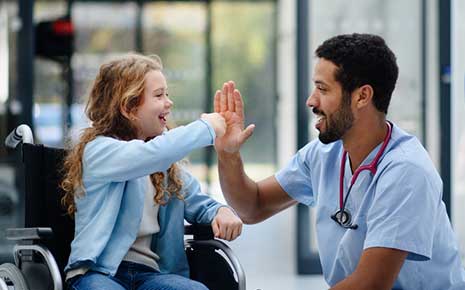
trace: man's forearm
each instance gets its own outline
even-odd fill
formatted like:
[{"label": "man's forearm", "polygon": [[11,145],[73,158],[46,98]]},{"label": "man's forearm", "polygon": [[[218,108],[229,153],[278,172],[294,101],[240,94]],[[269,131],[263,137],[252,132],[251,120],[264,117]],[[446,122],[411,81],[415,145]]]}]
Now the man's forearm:
[{"label": "man's forearm", "polygon": [[407,252],[401,250],[381,247],[375,247],[364,250],[356,269],[353,273],[332,287],[330,290],[388,290],[392,288],[403,264],[408,254]]},{"label": "man's forearm", "polygon": [[253,223],[253,216],[256,211],[258,203],[258,189],[257,184],[246,175],[241,157],[239,152],[235,153],[218,153],[218,160],[219,176],[222,190],[226,200],[236,211],[242,219],[244,223]]},{"label": "man's forearm", "polygon": [[370,279],[364,279],[361,277],[357,277],[352,274],[345,279],[340,282],[329,289],[330,290],[381,290],[385,289],[388,290],[392,288],[386,284],[389,284],[382,279],[379,281],[374,281]]}]

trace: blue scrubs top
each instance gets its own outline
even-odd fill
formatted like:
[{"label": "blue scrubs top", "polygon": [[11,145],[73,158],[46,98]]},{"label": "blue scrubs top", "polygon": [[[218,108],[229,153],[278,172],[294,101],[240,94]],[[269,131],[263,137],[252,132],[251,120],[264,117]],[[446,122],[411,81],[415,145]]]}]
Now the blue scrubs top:
[{"label": "blue scrubs top", "polygon": [[[391,138],[385,151],[380,158],[375,175],[366,170],[361,172],[351,190],[346,206],[352,215],[353,223],[358,225],[357,229],[344,229],[330,218],[339,208],[339,175],[343,148],[341,140],[327,145],[315,140],[309,143],[294,156],[287,166],[277,173],[275,177],[284,190],[294,199],[303,204],[316,206],[317,211],[316,224],[318,247],[324,276],[328,284],[332,286],[351,274],[357,266],[363,250],[373,247],[382,247],[398,249],[409,252],[408,256],[398,276],[393,289],[414,290],[436,290],[465,289],[465,271],[461,263],[456,238],[451,227],[442,198],[442,181],[427,153],[418,140],[394,125]],[[344,196],[346,195],[352,176],[349,158],[347,154],[344,178]],[[367,157],[361,165],[369,165],[381,147],[381,143]]]}]

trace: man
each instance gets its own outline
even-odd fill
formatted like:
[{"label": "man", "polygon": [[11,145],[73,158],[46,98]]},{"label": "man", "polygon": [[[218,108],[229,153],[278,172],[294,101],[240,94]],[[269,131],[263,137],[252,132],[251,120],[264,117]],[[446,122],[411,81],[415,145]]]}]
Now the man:
[{"label": "man", "polygon": [[442,182],[427,153],[417,139],[385,119],[398,75],[398,69],[395,56],[381,37],[367,34],[338,35],[324,42],[316,51],[317,62],[313,74],[314,89],[306,104],[316,116],[319,138],[309,143],[294,156],[287,166],[274,175],[256,183],[245,174],[239,151],[240,147],[253,132],[253,124],[245,129],[242,98],[232,82],[226,83],[215,96],[215,110],[225,116],[228,126],[225,136],[217,139],[215,146],[218,153],[220,182],[226,199],[246,224],[257,223],[299,202],[317,207],[317,234],[320,256],[324,277],[333,290],[343,289],[372,290],[403,289],[436,290],[465,289],[465,272],[461,264],[456,241],[442,199]]}]

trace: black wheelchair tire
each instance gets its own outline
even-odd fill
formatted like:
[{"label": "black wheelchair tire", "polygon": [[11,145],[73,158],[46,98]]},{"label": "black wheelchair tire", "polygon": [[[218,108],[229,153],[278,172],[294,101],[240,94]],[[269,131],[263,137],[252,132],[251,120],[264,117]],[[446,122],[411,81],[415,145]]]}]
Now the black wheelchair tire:
[{"label": "black wheelchair tire", "polygon": [[9,263],[5,263],[0,265],[0,279],[2,279],[8,285],[7,281],[13,284],[15,290],[29,290],[29,288],[24,277],[22,273],[16,265]]}]

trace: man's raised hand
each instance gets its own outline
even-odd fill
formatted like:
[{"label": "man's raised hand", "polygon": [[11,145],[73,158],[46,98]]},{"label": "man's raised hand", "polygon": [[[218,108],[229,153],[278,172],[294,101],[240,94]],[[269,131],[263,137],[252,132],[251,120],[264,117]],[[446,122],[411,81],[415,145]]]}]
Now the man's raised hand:
[{"label": "man's raised hand", "polygon": [[227,126],[226,133],[221,137],[216,138],[215,143],[215,148],[218,153],[224,152],[231,153],[239,152],[241,146],[253,133],[255,126],[253,123],[244,129],[244,107],[242,98],[239,90],[235,89],[235,85],[233,81],[230,81],[223,84],[222,90],[217,91],[214,98],[214,111],[221,114],[224,118]]}]

